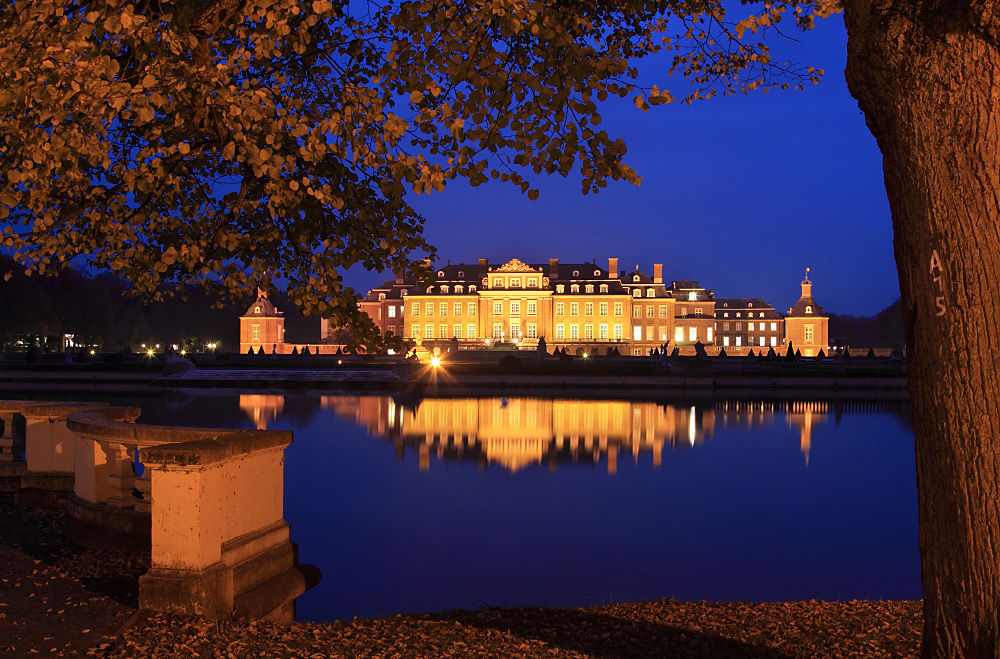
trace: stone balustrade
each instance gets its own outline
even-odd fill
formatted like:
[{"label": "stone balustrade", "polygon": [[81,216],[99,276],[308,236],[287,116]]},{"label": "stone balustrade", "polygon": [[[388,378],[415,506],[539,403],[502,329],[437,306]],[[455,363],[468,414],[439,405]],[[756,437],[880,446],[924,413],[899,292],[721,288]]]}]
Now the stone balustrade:
[{"label": "stone balustrade", "polygon": [[104,408],[72,413],[67,418],[67,427],[76,435],[74,492],[67,500],[67,535],[87,546],[149,547],[152,569],[140,579],[140,607],[147,609],[172,611],[220,619],[234,615],[283,620],[294,620],[294,598],[319,581],[318,569],[297,563],[296,549],[283,516],[283,450],[293,441],[290,431],[230,430],[152,426],[132,423],[140,411],[133,408]]}]

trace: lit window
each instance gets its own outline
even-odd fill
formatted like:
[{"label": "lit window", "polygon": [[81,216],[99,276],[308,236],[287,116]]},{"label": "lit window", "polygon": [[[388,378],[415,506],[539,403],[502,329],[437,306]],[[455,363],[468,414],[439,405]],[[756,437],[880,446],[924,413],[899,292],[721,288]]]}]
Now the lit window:
[{"label": "lit window", "polygon": [[433,325],[429,323],[425,325],[425,330],[424,339],[434,339]]},{"label": "lit window", "polygon": [[623,315],[623,303],[619,302],[616,302],[614,306],[614,315],[619,316]]},{"label": "lit window", "polygon": [[770,330],[773,331],[777,331],[777,324],[776,322],[772,322],[771,324],[770,322]]},{"label": "lit window", "polygon": [[641,318],[642,316],[642,309],[640,305],[634,305],[632,309],[633,311],[633,317],[636,318]]},{"label": "lit window", "polygon": [[764,312],[759,312],[758,317],[760,318],[764,318]]},{"label": "lit window", "polygon": [[469,302],[467,305],[467,315],[471,316],[475,316],[476,314],[476,303],[474,302]]},{"label": "lit window", "polygon": [[440,288],[442,293],[448,293],[449,291],[449,286],[447,285],[441,285]]},{"label": "lit window", "polygon": [[773,347],[777,345],[777,337],[773,336],[770,339],[770,345]]},{"label": "lit window", "polygon": [[563,315],[564,313],[564,303],[560,302],[555,304],[555,314],[558,315]]},{"label": "lit window", "polygon": [[429,302],[425,304],[425,315],[429,316],[433,315],[433,303]]},{"label": "lit window", "polygon": [[503,309],[502,302],[494,302],[494,306],[493,311],[494,315],[502,315],[503,313]]},{"label": "lit window", "polygon": [[608,324],[601,324],[599,327],[599,340],[608,340]]},{"label": "lit window", "polygon": [[585,306],[585,314],[588,315],[593,315],[593,303],[586,303]]},{"label": "lit window", "polygon": [[653,305],[648,305],[646,308],[646,317],[649,318],[653,318],[655,313],[655,310]]},{"label": "lit window", "polygon": [[623,340],[623,326],[620,324],[614,324],[614,341],[619,342]]},{"label": "lit window", "polygon": [[805,332],[805,344],[812,344],[814,336],[814,326],[810,324],[804,326]]},{"label": "lit window", "polygon": [[737,318],[741,317],[741,313],[740,312],[736,312],[735,315]]},{"label": "lit window", "polygon": [[256,305],[254,313],[261,313],[261,307]]},{"label": "lit window", "polygon": [[723,336],[723,346],[727,348],[730,344],[730,337],[728,336]]},{"label": "lit window", "polygon": [[537,314],[537,303],[533,301],[529,301],[527,304],[527,311],[528,315],[532,315],[532,316]]},{"label": "lit window", "polygon": [[564,324],[556,324],[555,329],[556,339],[565,339],[564,332]]},{"label": "lit window", "polygon": [[600,293],[604,294],[608,293],[608,286],[607,284],[603,284],[601,285],[600,286]]},{"label": "lit window", "polygon": [[570,326],[570,339],[575,340],[579,340],[579,325],[574,324]]},{"label": "lit window", "polygon": [[633,340],[638,341],[642,339],[642,326],[633,326]]},{"label": "lit window", "polygon": [[458,302],[459,303],[454,303],[453,307],[453,311],[454,315],[459,316],[461,315],[462,311],[462,303]]},{"label": "lit window", "polygon": [[645,339],[648,341],[652,341],[654,337],[653,336],[653,329],[655,329],[651,326],[647,326],[645,329]]},{"label": "lit window", "polygon": [[707,343],[712,343],[713,341],[713,329],[711,328],[706,328],[706,339]]},{"label": "lit window", "polygon": [[527,338],[533,338],[531,339],[537,338],[537,324],[527,324]]},{"label": "lit window", "polygon": [[453,336],[456,338],[462,338],[462,324],[455,324],[453,327]]},{"label": "lit window", "polygon": [[697,328],[695,327],[689,327],[689,341],[694,343],[697,339]]},{"label": "lit window", "polygon": [[420,315],[420,307],[419,303],[413,303],[412,306],[411,315]]},{"label": "lit window", "polygon": [[723,315],[724,318],[728,318],[729,317],[729,313],[728,312],[724,312]]},{"label": "lit window", "polygon": [[467,325],[467,336],[470,340],[476,338],[476,325],[472,323]]},{"label": "lit window", "polygon": [[446,303],[441,303],[439,309],[439,315],[444,316],[448,315],[448,304]]},{"label": "lit window", "polygon": [[659,305],[659,317],[662,318],[666,318],[667,316],[668,308],[667,310],[667,305]]},{"label": "lit window", "polygon": [[556,287],[556,292],[559,293],[564,293],[566,287],[562,284],[558,284]]},{"label": "lit window", "polygon": [[683,328],[679,326],[675,328],[675,342],[680,343],[684,341],[684,335]]},{"label": "lit window", "polygon": [[633,289],[632,293],[633,297],[637,298],[641,298],[642,297],[642,293],[641,289],[635,288],[637,289]]},{"label": "lit window", "polygon": [[752,323],[748,323],[748,330],[750,331],[754,331],[754,328],[755,324],[751,322]]},{"label": "lit window", "polygon": [[761,347],[765,346],[765,337],[761,336],[760,338],[759,336],[759,346]]},{"label": "lit window", "polygon": [[512,289],[513,288],[520,288],[521,284],[521,279],[519,278],[512,278],[510,281]]},{"label": "lit window", "polygon": [[513,315],[519,315],[520,311],[519,310],[519,302],[510,302],[510,314]]},{"label": "lit window", "polygon": [[667,341],[667,328],[664,326],[657,326],[658,335],[660,338],[659,340],[663,341]]},{"label": "lit window", "polygon": [[585,292],[589,294],[595,293],[594,292],[594,285],[592,284],[589,284],[585,285]]},{"label": "lit window", "polygon": [[736,336],[735,339],[735,345],[737,346],[741,346],[741,341],[742,337],[740,336]]},{"label": "lit window", "polygon": [[401,296],[406,296],[408,293],[408,291],[404,290],[401,291]]},{"label": "lit window", "polygon": [[579,303],[574,302],[570,304],[570,315],[575,316],[579,315]]},{"label": "lit window", "polygon": [[805,313],[812,313],[812,307],[811,305],[807,305],[805,308]]},{"label": "lit window", "polygon": [[651,288],[646,290],[646,296],[647,298],[651,298],[655,297],[655,293],[654,289]]},{"label": "lit window", "polygon": [[455,287],[455,291],[458,295],[459,294],[463,293],[464,289],[462,285],[456,285]]},{"label": "lit window", "polygon": [[608,314],[608,303],[606,302],[601,302],[599,307],[600,315],[605,316],[609,315]]},{"label": "lit window", "polygon": [[695,291],[691,291],[688,295],[688,300],[691,301],[697,301],[697,292]]},{"label": "lit window", "polygon": [[584,326],[584,338],[587,340],[593,340],[594,337],[593,326],[594,325],[588,324]]},{"label": "lit window", "polygon": [[748,308],[752,308],[753,305],[752,302],[747,304]]},{"label": "lit window", "polygon": [[396,317],[396,306],[391,304],[388,308],[388,315],[391,319]]},{"label": "lit window", "polygon": [[576,294],[580,292],[580,288],[578,284],[575,284],[571,285],[571,293],[572,293]]}]

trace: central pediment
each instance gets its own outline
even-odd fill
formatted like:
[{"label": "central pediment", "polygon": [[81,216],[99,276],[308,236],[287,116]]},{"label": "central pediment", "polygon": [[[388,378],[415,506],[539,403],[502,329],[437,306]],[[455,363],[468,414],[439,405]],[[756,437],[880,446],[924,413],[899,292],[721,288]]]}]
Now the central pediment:
[{"label": "central pediment", "polygon": [[519,273],[538,272],[538,271],[516,258],[514,258],[498,268],[493,272],[504,273]]}]

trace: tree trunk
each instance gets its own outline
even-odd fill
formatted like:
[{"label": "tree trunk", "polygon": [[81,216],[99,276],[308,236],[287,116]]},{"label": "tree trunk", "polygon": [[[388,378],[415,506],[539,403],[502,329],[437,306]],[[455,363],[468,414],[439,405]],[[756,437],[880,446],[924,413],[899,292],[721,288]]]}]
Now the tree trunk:
[{"label": "tree trunk", "polygon": [[849,37],[847,81],[883,154],[885,182],[894,225],[894,246],[902,297],[914,425],[925,624],[922,651],[924,657],[999,657],[1000,651],[1000,392],[998,388],[1000,346],[995,327],[1000,316],[1000,59],[997,36],[1000,12],[994,14],[993,1],[843,0]]}]

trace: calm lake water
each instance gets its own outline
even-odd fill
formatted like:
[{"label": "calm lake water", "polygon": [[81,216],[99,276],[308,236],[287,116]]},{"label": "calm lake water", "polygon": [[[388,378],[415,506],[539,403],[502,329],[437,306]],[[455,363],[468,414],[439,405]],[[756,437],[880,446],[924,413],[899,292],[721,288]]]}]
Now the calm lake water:
[{"label": "calm lake water", "polygon": [[531,605],[579,606],[668,597],[689,600],[911,599],[920,597],[912,428],[906,403],[707,401],[703,402],[494,397],[400,400],[382,396],[321,395],[317,393],[247,394],[189,390],[130,396],[87,396],[143,408],[142,422],[225,427],[259,427],[294,430],[294,443],[286,450],[285,511],[301,561],[319,566],[324,580],[298,600],[299,620],[321,620],[484,606]]}]

